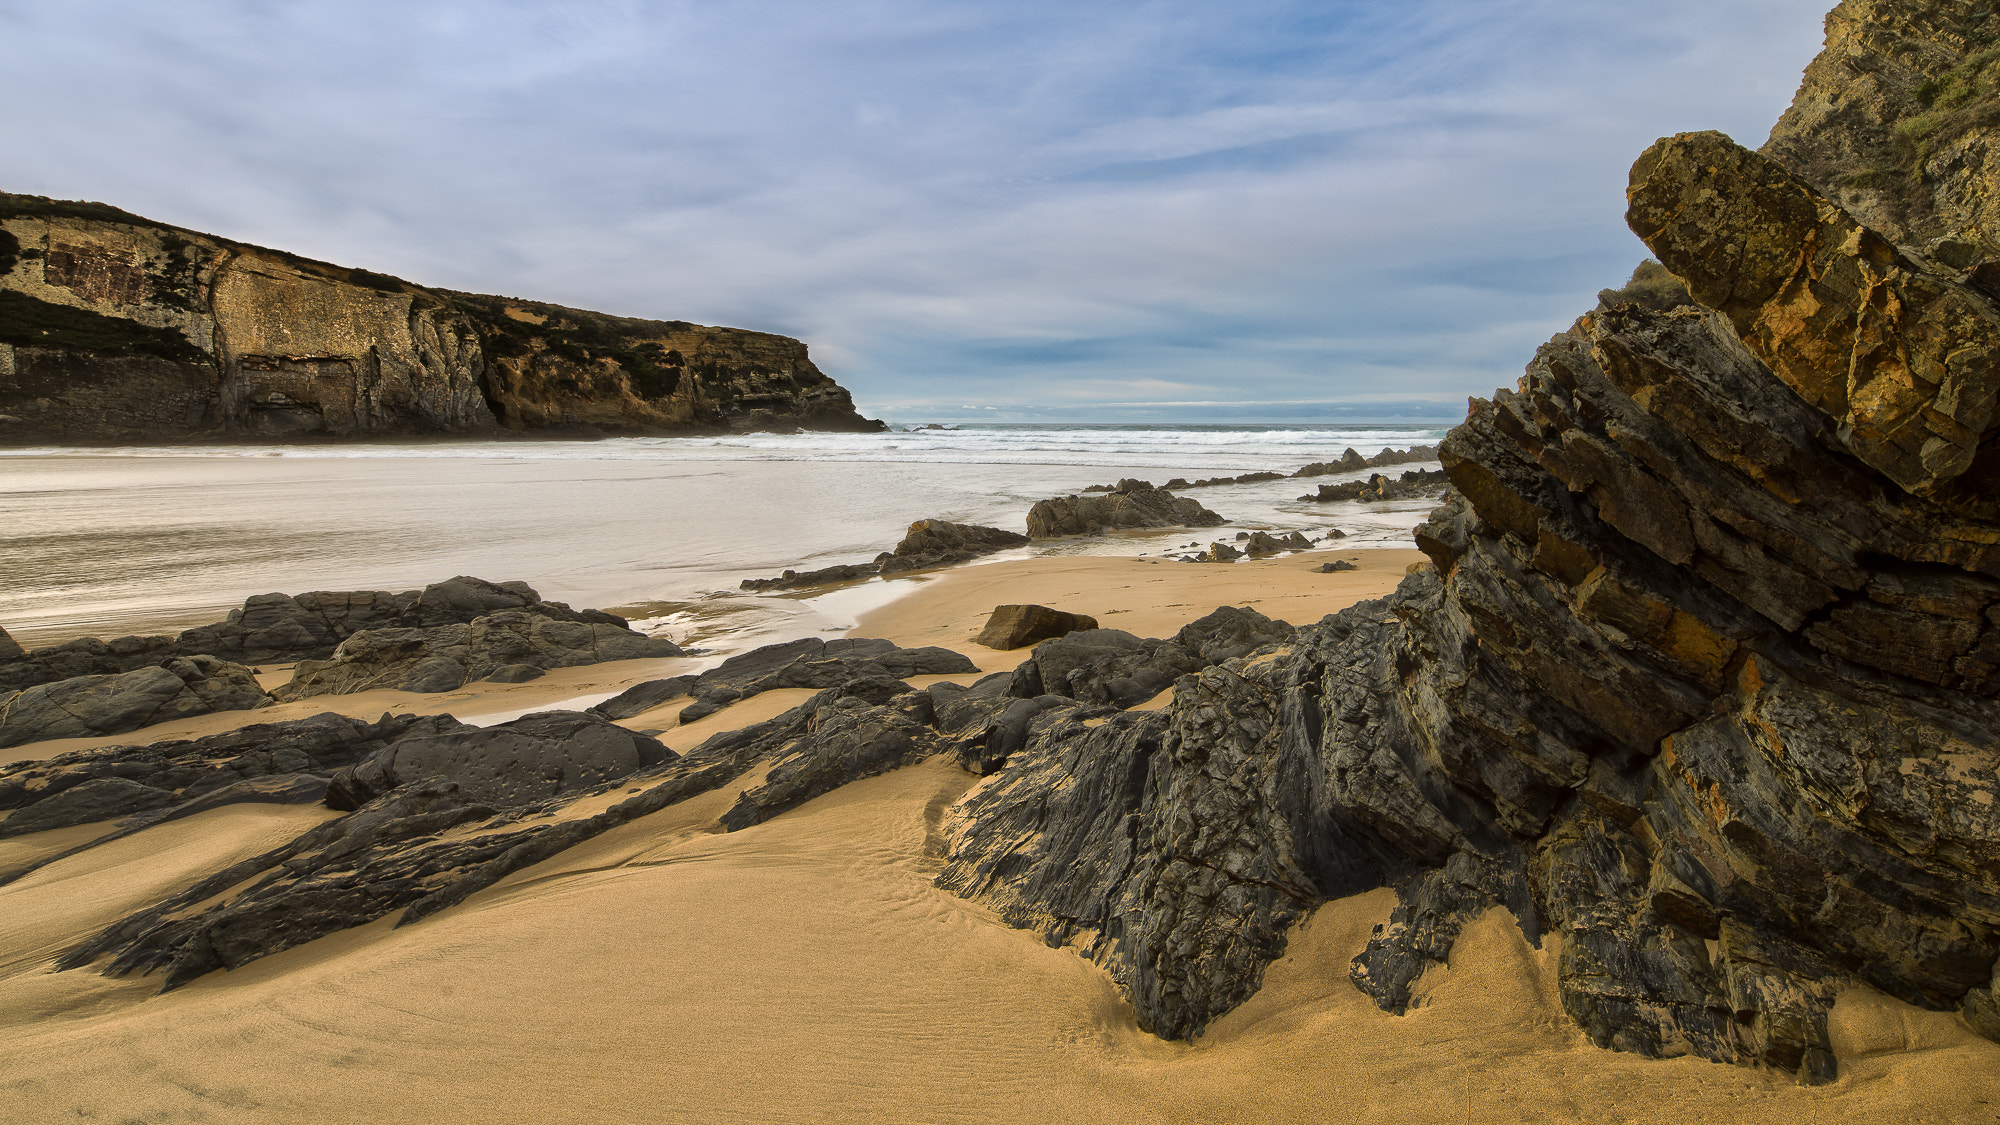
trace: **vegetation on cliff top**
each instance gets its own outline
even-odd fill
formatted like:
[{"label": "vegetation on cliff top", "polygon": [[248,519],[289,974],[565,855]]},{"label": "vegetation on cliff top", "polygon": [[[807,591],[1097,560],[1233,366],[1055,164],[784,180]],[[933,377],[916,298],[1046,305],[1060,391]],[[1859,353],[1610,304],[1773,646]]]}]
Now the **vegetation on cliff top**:
[{"label": "vegetation on cliff top", "polygon": [[212,362],[211,357],[186,339],[183,334],[175,329],[142,325],[132,320],[54,304],[11,290],[0,290],[0,342],[18,346],[60,347],[114,354],[144,353],[183,363],[204,364]]}]

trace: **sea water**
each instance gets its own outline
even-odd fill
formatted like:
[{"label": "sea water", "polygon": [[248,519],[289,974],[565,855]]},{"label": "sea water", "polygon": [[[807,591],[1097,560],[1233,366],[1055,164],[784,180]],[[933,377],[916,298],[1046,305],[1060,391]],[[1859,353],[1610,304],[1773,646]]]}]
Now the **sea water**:
[{"label": "sea water", "polygon": [[[303,445],[15,449],[0,451],[0,624],[30,647],[79,636],[171,631],[216,619],[252,593],[411,588],[458,574],[531,582],[546,598],[631,611],[650,627],[687,642],[721,630],[711,621],[727,615],[736,634],[835,628],[882,592],[752,599],[734,593],[742,579],[868,560],[895,545],[913,519],[938,518],[1022,531],[1033,502],[1134,476],[1154,481],[1292,470],[1354,449],[1363,454],[1440,441],[1446,426],[1130,426],[973,425],[869,434],[753,434],[713,437]],[[1299,502],[1318,485],[1367,473],[1196,489],[1185,493],[1228,519],[1228,526],[1043,542],[999,557],[1053,553],[1154,554],[1255,529],[1347,532],[1340,549],[1406,545],[1434,501],[1376,504]]]}]

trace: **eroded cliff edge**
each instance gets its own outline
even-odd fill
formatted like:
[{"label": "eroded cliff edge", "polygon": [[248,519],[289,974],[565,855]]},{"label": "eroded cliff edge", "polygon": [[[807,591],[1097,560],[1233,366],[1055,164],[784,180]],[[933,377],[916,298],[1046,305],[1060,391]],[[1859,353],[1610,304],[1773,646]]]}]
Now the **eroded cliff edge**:
[{"label": "eroded cliff edge", "polygon": [[857,415],[848,392],[816,368],[799,340],[753,331],[620,317],[530,301],[429,289],[392,277],[335,266],[162,224],[106,206],[0,194],[0,442],[506,434],[511,431],[650,433],[760,429],[874,430],[881,426]]},{"label": "eroded cliff edge", "polygon": [[[1699,302],[1664,313],[1627,305],[1590,313],[1539,351],[1516,390],[1478,401],[1440,449],[1455,492],[1418,535],[1432,561],[1389,598],[1324,619],[1275,656],[1219,664],[1181,682],[1171,710],[1042,731],[1008,755],[953,814],[943,884],[1099,961],[1127,988],[1143,1025],[1167,1037],[1191,1036],[1253,993],[1290,927],[1322,900],[1393,884],[1402,904],[1353,965],[1353,983],[1395,1013],[1478,912],[1507,907],[1532,941],[1559,934],[1562,1005],[1600,1047],[1774,1067],[1817,1082],[1837,1074],[1826,1017],[1838,989],[1859,981],[1923,1008],[1961,1011],[1974,1029],[2000,1040],[1994,973],[2000,935],[2000,451],[2000,313],[1980,271],[1987,254],[1985,133],[1955,133],[1957,159],[1900,171],[1901,209],[1858,195],[1877,231],[1786,164],[1709,133],[1663,139],[1634,166],[1628,221]],[[1852,65],[1856,43],[1896,44],[1903,88],[1984,82],[1990,43],[1965,38],[1976,5],[1850,3],[1830,18],[1829,45],[1768,149],[1820,154],[1801,168],[1852,196],[1855,141],[1805,142],[1801,121],[1837,130],[1863,101],[1896,126],[1880,70]]]}]

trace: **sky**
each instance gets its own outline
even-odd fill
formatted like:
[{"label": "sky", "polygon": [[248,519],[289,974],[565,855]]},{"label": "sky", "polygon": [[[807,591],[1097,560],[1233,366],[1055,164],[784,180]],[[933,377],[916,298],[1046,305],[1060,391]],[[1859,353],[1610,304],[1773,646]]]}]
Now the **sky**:
[{"label": "sky", "polygon": [[1753,148],[1763,142],[1820,45],[1827,0],[1513,0],[1481,3],[1404,0],[1094,2],[893,0],[562,3],[452,0],[0,0],[7,111],[0,115],[0,190],[110,203],[149,218],[440,287],[517,296],[625,315],[754,328],[799,337],[867,414],[897,421],[1457,421],[1468,398],[1514,382],[1537,347],[1624,279],[1647,251],[1622,225],[1626,169],[1647,144],[1672,132],[1718,128]]}]

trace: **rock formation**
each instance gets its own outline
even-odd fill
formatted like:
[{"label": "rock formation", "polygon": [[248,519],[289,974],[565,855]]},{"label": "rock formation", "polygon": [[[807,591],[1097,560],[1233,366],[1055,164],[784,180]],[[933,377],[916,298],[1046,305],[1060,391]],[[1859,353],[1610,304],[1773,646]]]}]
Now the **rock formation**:
[{"label": "rock formation", "polygon": [[954,565],[985,555],[1029,542],[1029,537],[1000,529],[933,519],[915,520],[897,546],[868,563],[842,564],[807,572],[788,570],[771,579],[743,579],[739,588],[754,591],[793,589]]},{"label": "rock formation", "polygon": [[975,643],[999,650],[1009,650],[1074,632],[1099,628],[1095,618],[1038,605],[1001,605],[993,610]]},{"label": "rock formation", "polygon": [[0,698],[0,748],[48,739],[122,734],[159,722],[222,711],[245,710],[270,706],[274,701],[260,686],[249,668],[208,655],[173,657],[156,666],[144,667],[113,675],[85,675],[37,685]]},{"label": "rock formation", "polygon": [[1032,540],[1077,535],[1095,535],[1112,528],[1150,528],[1176,526],[1209,527],[1222,525],[1225,519],[1191,499],[1177,498],[1165,490],[1152,488],[1146,481],[1128,480],[1120,482],[1109,494],[1060,497],[1036,502],[1027,516],[1028,534]]},{"label": "rock formation", "polygon": [[0,442],[385,436],[427,434],[492,435],[559,428],[579,433],[704,431],[783,428],[880,430],[855,413],[848,393],[815,368],[798,340],[743,330],[618,317],[536,302],[429,289],[368,271],[335,266],[158,223],[107,206],[0,194]]},{"label": "rock formation", "polygon": [[1662,140],[1634,166],[1629,221],[1698,304],[1665,311],[1628,303],[1591,313],[1542,348],[1516,390],[1479,402],[1439,449],[1454,492],[1417,536],[1432,561],[1394,595],[1308,627],[1274,660],[1212,666],[1178,684],[1170,711],[1027,728],[1017,747],[955,812],[943,885],[990,900],[1009,919],[1096,958],[1127,988],[1143,1024],[1164,1036],[1190,1036],[1253,992],[1291,924],[1324,899],[1389,884],[1402,902],[1352,967],[1354,984],[1396,1013],[1477,912],[1506,907],[1531,941],[1560,932],[1559,990],[1566,1011],[1600,1047],[1773,1067],[1821,1082],[1838,1072],[1825,1022],[1836,989],[1857,980],[1918,1006],[1955,1011],[1999,1039],[1994,973],[2000,935],[2000,565],[1993,299],[1937,250],[1903,245],[1951,221],[1966,238],[1985,238],[1986,135],[1969,129],[1923,158],[1923,208],[1844,211],[1819,185],[1880,202],[1847,173],[1863,142],[1801,134],[1799,122],[1892,111],[1894,89],[1985,82],[1984,44],[1962,38],[1972,5],[1845,3],[1834,13],[1829,46],[1768,149],[1796,169],[1704,133]]}]

